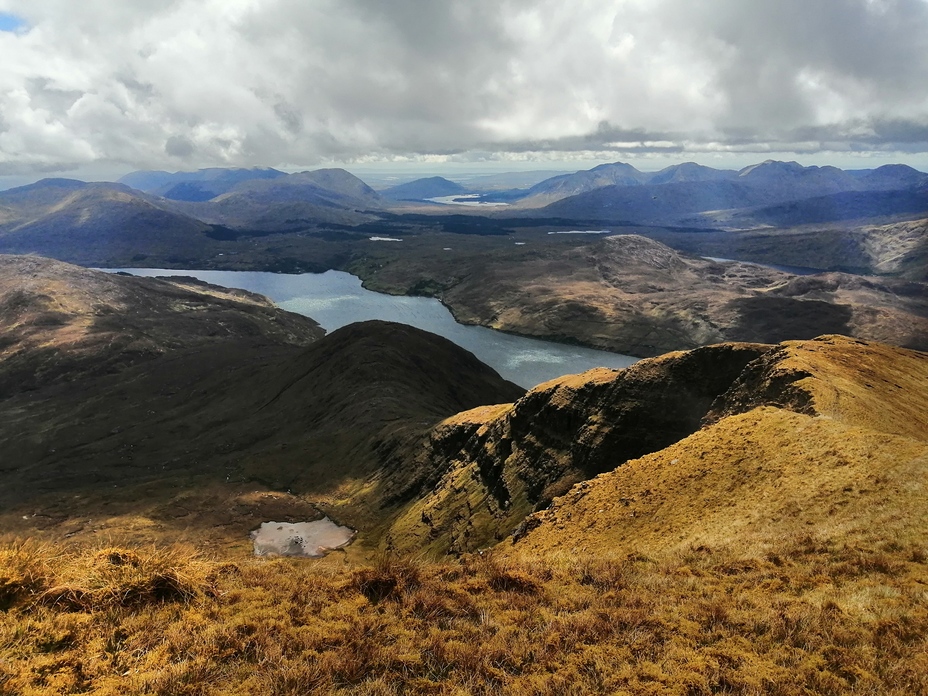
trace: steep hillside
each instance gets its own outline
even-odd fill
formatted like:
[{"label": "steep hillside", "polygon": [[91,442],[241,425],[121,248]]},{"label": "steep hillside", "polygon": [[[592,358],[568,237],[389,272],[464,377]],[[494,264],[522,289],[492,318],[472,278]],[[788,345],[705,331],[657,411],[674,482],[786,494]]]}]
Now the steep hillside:
[{"label": "steep hillside", "polygon": [[923,544],[928,512],[928,498],[921,484],[928,466],[928,354],[834,336],[827,336],[811,341],[785,343],[750,364],[728,392],[717,401],[707,419],[708,426],[668,448],[633,461],[577,487],[526,522],[526,537],[515,544],[513,552],[543,554],[574,549],[663,555],[682,548],[723,548],[732,553],[758,555],[780,553],[787,541],[805,535],[815,544],[853,544],[862,551],[886,544]]},{"label": "steep hillside", "polygon": [[750,229],[728,230],[672,229],[647,231],[653,238],[686,253],[707,257],[716,257],[792,267],[868,275],[893,277],[922,282],[928,279],[928,237],[925,232],[928,219],[920,217],[912,220],[865,222],[857,220],[778,227],[761,227]]},{"label": "steep hillside", "polygon": [[108,374],[180,350],[202,350],[229,341],[241,344],[305,346],[325,334],[312,319],[279,311],[265,297],[248,292],[212,286],[191,278],[153,279],[106,274],[39,257],[0,255],[0,390],[5,396],[63,381]]},{"label": "steep hillside", "polygon": [[923,282],[928,281],[928,218],[911,221],[863,228],[859,231],[869,259],[875,271]]},{"label": "steep hillside", "polygon": [[[582,551],[597,554],[665,553],[692,546],[736,546],[733,552],[746,553],[803,529],[840,536],[850,532],[886,538],[887,527],[909,537],[928,519],[928,498],[916,483],[928,464],[928,354],[836,336],[828,336],[776,345],[724,344],[647,360],[620,371],[596,370],[542,384],[513,404],[478,409],[455,416],[433,429],[428,445],[419,455],[434,470],[447,472],[428,494],[410,506],[384,539],[388,548],[458,553],[489,547],[513,533],[503,546],[533,556]],[[892,500],[892,511],[882,511],[879,500]]]},{"label": "steep hillside", "polygon": [[764,187],[772,199],[783,200],[789,198],[805,198],[864,188],[861,180],[842,170],[832,166],[803,166],[794,161],[788,162],[766,160],[764,162],[746,167],[738,172],[738,180],[756,186]]},{"label": "steep hillside", "polygon": [[735,178],[739,173],[732,170],[719,170],[692,162],[688,162],[680,164],[669,166],[651,175],[647,183],[656,184],[677,183],[687,181],[707,181],[729,179]]},{"label": "steep hillside", "polygon": [[533,186],[520,196],[519,205],[523,207],[540,207],[562,199],[607,186],[637,186],[646,182],[649,177],[631,165],[620,162],[600,165],[591,169],[549,178]]},{"label": "steep hillside", "polygon": [[739,179],[707,181],[686,181],[650,186],[633,187],[623,186],[606,186],[567,197],[545,206],[541,211],[547,215],[574,219],[607,220],[654,224],[677,224],[701,212],[736,209],[767,204],[780,200],[772,197],[761,187]]},{"label": "steep hillside", "polygon": [[3,530],[27,533],[94,535],[104,528],[143,538],[192,535],[208,544],[248,545],[247,533],[272,507],[280,518],[311,519],[320,513],[310,503],[326,506],[370,536],[395,506],[419,488],[425,472],[402,466],[404,449],[413,446],[432,425],[459,411],[487,403],[510,401],[524,392],[447,340],[412,328],[380,322],[349,326],[325,337],[311,320],[278,310],[260,296],[228,291],[183,279],[169,281],[108,275],[41,259],[5,259],[0,266],[0,345],[4,352],[0,367],[0,448],[5,454],[0,465],[4,485],[0,491]]},{"label": "steep hillside", "polygon": [[919,171],[906,165],[896,164],[887,164],[867,172],[861,179],[865,187],[870,190],[894,190],[928,185],[928,174]]},{"label": "steep hillside", "polygon": [[928,180],[928,176],[910,168],[882,167],[859,176],[833,167],[804,167],[795,162],[768,161],[744,168],[734,176],[706,168],[694,170],[692,166],[656,174],[639,187],[604,183],[562,196],[544,208],[544,214],[578,219],[628,221],[639,224],[746,227],[763,224],[799,224],[892,216],[909,216],[928,210],[923,190]]},{"label": "steep hillside", "polygon": [[118,182],[136,189],[174,200],[195,201],[208,200],[226,192],[241,182],[258,179],[271,179],[286,176],[284,172],[269,168],[209,168],[195,171],[170,173],[161,171],[143,171],[133,172],[121,178]]},{"label": "steep hillside", "polygon": [[841,192],[823,196],[805,198],[775,205],[718,212],[708,212],[682,222],[744,228],[765,226],[774,227],[785,227],[826,223],[841,223],[849,221],[881,218],[908,217],[928,211],[928,187],[923,186],[896,190],[858,191]]},{"label": "steep hillside", "polygon": [[376,219],[369,211],[383,207],[383,198],[359,179],[342,169],[319,169],[268,179],[255,179],[241,182],[222,195],[207,202],[178,204],[178,208],[200,219],[237,228],[276,232],[285,232],[322,223],[355,224]]},{"label": "steep hillside", "polygon": [[579,375],[566,376],[538,386],[514,404],[486,407],[456,415],[433,429],[428,445],[419,455],[422,468],[446,473],[431,492],[411,506],[393,526],[385,541],[388,547],[409,550],[425,548],[434,553],[471,551],[492,545],[513,531],[533,509],[543,508],[573,484],[614,468],[623,461],[663,448],[695,432],[715,399],[731,387],[746,365],[772,348],[768,345],[726,344],[644,360],[625,370],[598,369]]}]

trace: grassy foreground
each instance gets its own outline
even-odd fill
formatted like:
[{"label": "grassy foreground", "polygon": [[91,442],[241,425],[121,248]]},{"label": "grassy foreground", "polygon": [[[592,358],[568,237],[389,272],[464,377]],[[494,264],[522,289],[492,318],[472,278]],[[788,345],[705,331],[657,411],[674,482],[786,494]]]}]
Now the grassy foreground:
[{"label": "grassy foreground", "polygon": [[388,557],[368,566],[351,565],[334,556],[320,562],[260,559],[226,562],[198,557],[191,548],[71,548],[29,541],[9,541],[0,548],[0,695],[73,693],[114,694],[589,694],[593,693],[668,694],[923,694],[928,692],[928,550],[916,544],[883,543],[877,548],[852,547],[803,535],[783,539],[776,554],[741,558],[721,548],[693,548],[657,559],[634,554],[611,558],[555,556],[544,559],[503,559],[497,554],[471,555],[454,562],[432,563]]}]

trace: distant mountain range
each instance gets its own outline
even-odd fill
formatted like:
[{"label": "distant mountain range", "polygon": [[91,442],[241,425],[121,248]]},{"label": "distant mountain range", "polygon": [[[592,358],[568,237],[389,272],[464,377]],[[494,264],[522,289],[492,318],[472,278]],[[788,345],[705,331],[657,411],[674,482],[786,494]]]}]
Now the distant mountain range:
[{"label": "distant mountain range", "polygon": [[[385,201],[362,181],[342,169],[327,169],[272,177],[269,170],[232,170],[222,177],[223,170],[209,170],[208,184],[229,189],[209,200],[175,200],[134,189],[122,183],[89,183],[66,179],[45,179],[30,185],[0,192],[0,251],[8,253],[42,253],[74,262],[95,265],[106,264],[110,258],[124,260],[169,248],[177,261],[202,257],[215,239],[234,239],[244,230],[259,233],[294,231],[321,223],[351,225],[377,219],[365,211],[382,209]],[[165,186],[158,172],[149,177],[125,177],[136,182]],[[170,184],[173,188],[200,184],[181,181]],[[242,178],[247,173],[259,175],[252,178]]]},{"label": "distant mountain range", "polygon": [[[395,238],[435,233],[507,235],[520,228],[602,229],[634,226],[670,246],[696,254],[859,272],[893,272],[915,280],[925,277],[923,245],[908,243],[918,231],[906,226],[902,264],[886,263],[896,248],[889,225],[928,220],[928,175],[905,165],[888,165],[870,170],[845,171],[834,167],[806,167],[794,162],[766,161],[735,172],[685,162],[656,172],[642,172],[627,163],[604,164],[589,170],[551,176],[526,188],[481,192],[478,181],[466,186],[442,177],[427,177],[378,192],[344,169],[324,169],[289,174],[271,169],[207,169],[194,172],[136,172],[115,183],[87,183],[64,179],[49,179],[0,193],[0,252],[42,254],[91,266],[157,262],[184,267],[226,264],[218,257],[232,254],[247,267],[280,270],[326,270],[336,258],[344,265],[356,250],[345,246],[384,236]],[[430,198],[477,193],[480,201],[508,203],[496,208],[463,208],[428,204]],[[834,236],[835,228],[853,233],[853,247],[867,246],[859,264],[830,239],[817,243],[823,233]],[[254,245],[218,248],[215,243],[280,235],[287,237],[284,246],[268,242],[260,255]],[[798,255],[796,241],[779,232],[800,227],[808,229],[800,248],[809,252]],[[872,246],[862,228],[881,226],[880,243]],[[741,233],[774,230],[776,235],[745,237]],[[717,236],[693,237],[706,231]]]},{"label": "distant mountain range", "polygon": [[[794,162],[767,161],[735,172],[725,172],[695,165],[681,165],[659,172],[649,179],[639,180],[626,164],[622,166],[623,180],[621,184],[599,185],[600,179],[590,177],[591,172],[583,172],[533,187],[515,203],[521,207],[532,207],[554,198],[542,208],[545,214],[558,217],[629,221],[634,223],[709,226],[723,225],[738,218],[741,227],[766,225],[764,210],[756,221],[748,211],[793,202],[844,196],[808,206],[814,222],[842,219],[875,217],[928,211],[928,175],[903,165],[889,165],[873,170],[854,174],[832,167],[804,167]],[[874,196],[870,193],[906,190],[907,196]],[[855,202],[853,214],[843,213],[843,204]],[[803,224],[801,217],[792,224]],[[832,213],[822,212],[830,206]]]},{"label": "distant mountain range", "polygon": [[123,177],[117,181],[138,190],[173,200],[188,201],[205,201],[227,192],[239,184],[246,181],[273,179],[288,176],[283,172],[269,168],[240,169],[210,168],[191,172],[137,171]]},{"label": "distant mountain range", "polygon": [[[193,172],[134,172],[119,182],[176,204],[172,209],[208,223],[265,230],[290,230],[313,222],[354,224],[375,219],[362,213],[375,213],[393,204],[482,191],[483,201],[510,203],[509,214],[531,210],[533,216],[625,222],[641,224],[748,227],[882,217],[928,211],[928,175],[905,165],[887,165],[871,170],[846,171],[830,166],[819,167],[769,160],[737,171],[716,169],[691,162],[670,166],[657,172],[643,172],[624,162],[605,164],[587,170],[551,176],[524,188],[501,189],[491,175],[464,185],[439,176],[425,177],[377,192],[343,169],[326,169],[289,175],[274,169],[206,169]],[[906,191],[897,195],[872,195],[892,191]],[[508,174],[498,181],[518,181]],[[0,207],[0,222],[6,216]]]}]

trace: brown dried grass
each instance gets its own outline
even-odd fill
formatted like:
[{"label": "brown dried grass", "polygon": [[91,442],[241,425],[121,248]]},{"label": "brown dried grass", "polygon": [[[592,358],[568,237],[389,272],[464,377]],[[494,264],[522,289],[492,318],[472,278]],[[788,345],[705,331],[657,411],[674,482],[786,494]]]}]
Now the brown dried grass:
[{"label": "brown dried grass", "polygon": [[500,558],[490,553],[441,564],[384,556],[369,567],[279,559],[220,563],[190,556],[189,549],[63,549],[26,543],[0,551],[0,578],[19,578],[15,598],[0,616],[0,693],[189,694],[535,694],[656,693],[689,694],[928,693],[928,597],[923,586],[926,568],[922,547],[903,543],[867,547],[796,535],[767,557],[743,557],[723,548],[692,548],[653,560],[636,553],[610,557]]}]

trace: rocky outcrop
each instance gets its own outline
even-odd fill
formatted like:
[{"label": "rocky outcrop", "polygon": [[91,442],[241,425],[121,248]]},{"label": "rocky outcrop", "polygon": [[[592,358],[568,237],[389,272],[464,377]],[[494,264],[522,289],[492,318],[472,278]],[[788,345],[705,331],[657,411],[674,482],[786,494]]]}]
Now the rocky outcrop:
[{"label": "rocky outcrop", "polygon": [[928,497],[922,484],[928,468],[928,354],[837,336],[825,336],[815,340],[785,343],[755,360],[716,403],[707,417],[707,426],[667,448],[634,460],[572,489],[548,508],[525,519],[523,534],[501,548],[506,553],[546,556],[563,553],[666,555],[696,549],[723,549],[732,553],[773,557],[781,549],[811,538],[822,544],[855,542],[851,548],[884,547],[890,544],[923,544]]},{"label": "rocky outcrop", "polygon": [[[868,457],[882,433],[890,448],[905,440],[928,440],[928,354],[828,334],[810,341],[790,341],[779,345],[725,344],[644,360],[622,371],[599,369],[539,385],[513,404],[461,413],[433,429],[428,445],[419,456],[434,472],[446,472],[429,493],[409,507],[392,527],[386,543],[400,549],[425,548],[436,554],[462,552],[490,546],[511,534],[515,540],[548,535],[567,547],[568,537],[556,530],[571,528],[579,539],[583,529],[571,523],[573,505],[609,480],[625,480],[620,472],[633,461],[664,468],[652,487],[642,474],[629,492],[617,484],[595,499],[601,503],[596,509],[585,507],[585,519],[592,525],[598,512],[611,511],[615,522],[643,507],[621,512],[635,501],[650,501],[661,477],[685,485],[673,469],[685,461],[705,474],[707,462],[728,472],[724,478],[748,477],[762,488],[776,484],[755,475],[755,463],[767,478],[780,463],[767,465],[762,461],[788,462],[792,451],[836,462]],[[871,433],[860,447],[840,443],[862,428]],[[683,489],[667,488],[659,499],[683,501]],[[908,457],[920,448],[899,444]],[[763,508],[761,501],[753,501],[755,513]],[[725,492],[708,492],[713,501]],[[822,439],[817,443],[805,442],[808,436]]]},{"label": "rocky outcrop", "polygon": [[725,344],[644,360],[625,370],[596,369],[581,375],[566,376],[536,387],[509,407],[502,406],[459,414],[433,429],[429,443],[419,457],[432,472],[446,472],[431,492],[416,503],[394,524],[386,544],[399,548],[426,547],[436,552],[459,552],[490,545],[511,532],[530,511],[543,508],[574,484],[621,465],[625,461],[663,448],[696,431],[713,402],[730,387],[748,364],[772,348],[761,344]]}]

